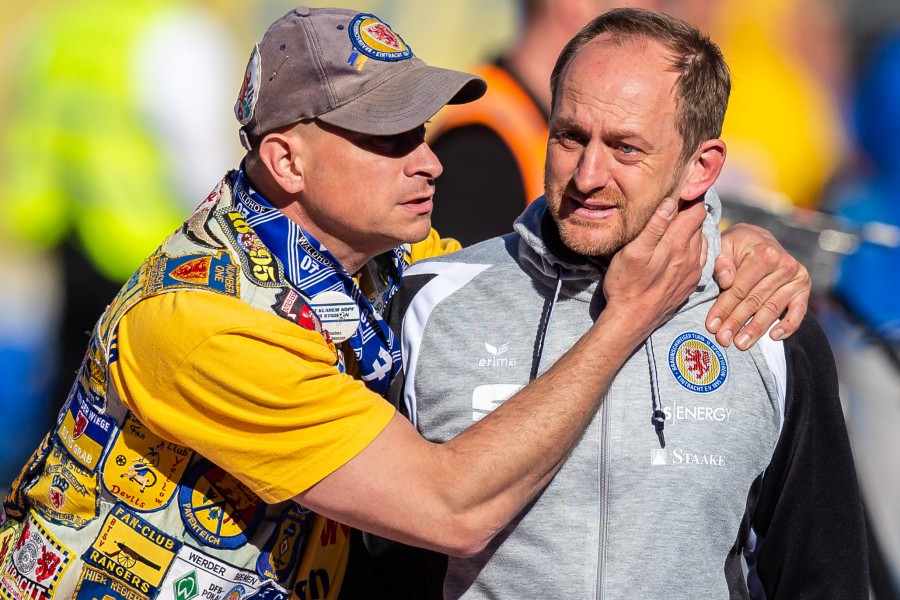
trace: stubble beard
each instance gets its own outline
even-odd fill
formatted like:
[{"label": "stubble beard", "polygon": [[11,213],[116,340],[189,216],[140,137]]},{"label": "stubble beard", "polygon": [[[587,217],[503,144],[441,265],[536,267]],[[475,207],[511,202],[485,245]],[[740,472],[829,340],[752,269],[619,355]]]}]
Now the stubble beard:
[{"label": "stubble beard", "polygon": [[[562,241],[566,247],[583,256],[610,258],[639,235],[664,199],[674,194],[677,178],[677,173],[667,192],[654,203],[643,207],[629,206],[621,190],[605,188],[591,195],[591,198],[615,203],[617,210],[616,221],[602,224],[570,214],[563,220],[559,214],[567,188],[565,184],[554,191],[545,184],[545,194],[548,199],[548,207],[552,217],[557,226]],[[586,230],[591,233],[585,235]]]}]

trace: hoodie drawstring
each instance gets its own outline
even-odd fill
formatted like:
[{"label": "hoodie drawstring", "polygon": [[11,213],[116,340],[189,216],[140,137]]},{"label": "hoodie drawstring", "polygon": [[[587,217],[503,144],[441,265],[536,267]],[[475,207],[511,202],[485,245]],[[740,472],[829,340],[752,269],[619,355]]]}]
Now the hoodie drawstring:
[{"label": "hoodie drawstring", "polygon": [[549,326],[550,319],[561,290],[562,280],[562,268],[557,264],[556,269],[557,272],[555,290],[553,296],[545,300],[545,304],[539,325],[538,335],[535,344],[534,358],[529,381],[533,381],[537,377],[544,347],[547,330]]},{"label": "hoodie drawstring", "polygon": [[664,434],[665,414],[661,407],[660,395],[657,375],[656,364],[653,351],[652,336],[649,336],[645,342],[645,348],[647,355],[650,372],[652,405],[652,414],[651,421],[655,428],[660,444],[661,448],[665,449],[665,438]]}]

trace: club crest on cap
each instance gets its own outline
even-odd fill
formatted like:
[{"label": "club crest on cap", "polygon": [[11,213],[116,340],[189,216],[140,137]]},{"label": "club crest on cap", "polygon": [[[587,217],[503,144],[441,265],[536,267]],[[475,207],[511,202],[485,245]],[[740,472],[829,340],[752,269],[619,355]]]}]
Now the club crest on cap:
[{"label": "club crest on cap", "polygon": [[254,47],[246,69],[244,79],[234,109],[236,117],[242,126],[246,126],[251,120],[259,94],[260,80],[260,54],[258,45]]},{"label": "club crest on cap", "polygon": [[353,45],[359,52],[370,58],[383,61],[398,61],[413,57],[412,51],[405,43],[388,25],[372,14],[359,14],[353,18],[348,29],[350,38]]}]

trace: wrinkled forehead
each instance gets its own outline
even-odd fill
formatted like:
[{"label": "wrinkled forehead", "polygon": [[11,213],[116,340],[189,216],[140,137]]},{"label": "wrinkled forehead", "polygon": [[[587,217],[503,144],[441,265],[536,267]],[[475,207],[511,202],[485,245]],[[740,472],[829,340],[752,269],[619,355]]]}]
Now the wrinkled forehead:
[{"label": "wrinkled forehead", "polygon": [[584,102],[606,104],[611,103],[627,107],[631,105],[657,110],[675,109],[675,91],[678,75],[673,69],[669,51],[661,44],[648,38],[633,36],[626,38],[614,37],[604,34],[585,45],[572,59],[563,74],[557,94],[557,106],[570,102],[580,103]]}]

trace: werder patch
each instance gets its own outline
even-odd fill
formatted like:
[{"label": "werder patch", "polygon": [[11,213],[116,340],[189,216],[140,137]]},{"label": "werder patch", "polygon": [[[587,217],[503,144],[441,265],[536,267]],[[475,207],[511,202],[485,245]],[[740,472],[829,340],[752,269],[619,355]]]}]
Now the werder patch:
[{"label": "werder patch", "polygon": [[265,287],[276,287],[282,285],[284,281],[281,264],[269,251],[255,232],[240,212],[232,210],[218,212],[216,217],[226,235],[235,247],[244,270],[244,274],[258,285]]},{"label": "werder patch", "polygon": [[14,480],[4,501],[4,507],[7,518],[22,520],[25,516],[27,507],[24,489],[34,478],[41,469],[50,453],[50,434],[48,433],[44,438],[23,467],[16,479]]},{"label": "werder patch", "polygon": [[97,411],[81,384],[76,382],[71,391],[60,423],[56,431],[56,437],[74,460],[91,472],[95,472],[97,465],[116,428],[113,419]]},{"label": "werder patch", "polygon": [[99,500],[97,474],[86,471],[70,460],[61,449],[53,447],[44,467],[42,475],[26,493],[27,498],[36,511],[49,522],[77,529],[81,529],[99,515]]},{"label": "werder patch", "polygon": [[271,536],[264,546],[257,561],[257,573],[267,579],[273,579],[283,585],[289,585],[291,575],[298,561],[303,540],[308,532],[311,515],[309,511],[295,504],[282,514]]},{"label": "werder patch", "polygon": [[185,474],[179,489],[178,500],[184,526],[203,544],[211,547],[233,549],[244,545],[255,530],[265,512],[265,504],[246,486],[234,477],[205,459],[199,459]]},{"label": "werder patch", "polygon": [[13,546],[14,542],[18,539],[18,535],[22,527],[22,523],[18,521],[9,520],[0,527],[0,566],[2,566],[9,555],[9,553]]},{"label": "werder patch", "polygon": [[147,293],[152,295],[169,289],[205,289],[231,296],[239,296],[239,287],[237,266],[232,262],[231,254],[226,251],[220,251],[215,254],[190,254],[174,257],[164,253],[156,254],[149,259],[147,282]]},{"label": "werder patch", "polygon": [[728,371],[727,363],[723,354],[716,344],[704,335],[693,332],[681,333],[673,342],[668,353],[668,363],[673,376],[678,383],[690,391],[697,393],[709,393],[721,387],[726,382]]},{"label": "werder patch", "polygon": [[102,471],[102,481],[106,490],[134,509],[144,512],[154,511],[166,507],[174,495],[178,484],[190,460],[192,453],[190,449],[165,441],[153,433],[130,412],[129,412],[113,445],[109,452]]},{"label": "werder patch", "polygon": [[131,511],[121,503],[117,503],[112,509],[104,521],[97,537],[82,556],[83,560],[129,585],[143,595],[154,596],[169,566],[182,544],[174,538],[164,533]]},{"label": "werder patch", "polygon": [[81,575],[74,592],[74,600],[149,600],[148,596],[139,592],[134,588],[104,572],[88,565],[84,565]]},{"label": "werder patch", "polygon": [[64,572],[71,562],[70,551],[51,535],[33,516],[29,515],[11,552],[0,571],[0,598],[7,600],[43,600],[53,598],[53,593]]},{"label": "werder patch", "polygon": [[189,600],[193,598],[226,600],[233,597],[239,600],[262,587],[265,581],[254,573],[234,566],[208,555],[193,547],[184,545],[178,553],[161,586],[157,600]]}]

